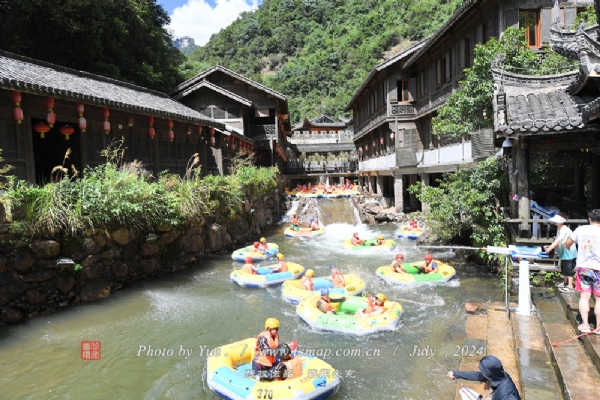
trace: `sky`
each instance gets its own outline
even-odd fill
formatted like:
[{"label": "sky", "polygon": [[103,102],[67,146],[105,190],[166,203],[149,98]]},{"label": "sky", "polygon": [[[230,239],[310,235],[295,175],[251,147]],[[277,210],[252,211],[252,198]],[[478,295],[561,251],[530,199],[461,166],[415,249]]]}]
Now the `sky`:
[{"label": "sky", "polygon": [[195,44],[201,46],[207,43],[211,35],[218,32],[229,25],[236,20],[239,14],[244,11],[256,10],[259,4],[262,4],[262,0],[157,0],[169,14],[171,18],[171,23],[168,28],[172,31],[175,37],[189,36],[195,40]]}]

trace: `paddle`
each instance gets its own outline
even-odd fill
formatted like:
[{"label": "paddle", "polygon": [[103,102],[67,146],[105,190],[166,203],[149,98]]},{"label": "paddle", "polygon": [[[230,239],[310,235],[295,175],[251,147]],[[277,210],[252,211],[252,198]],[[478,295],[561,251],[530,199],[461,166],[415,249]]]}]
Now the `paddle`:
[{"label": "paddle", "polygon": [[595,328],[596,329],[589,331],[591,332],[586,332],[575,336],[571,338],[561,342],[554,342],[552,343],[553,347],[557,347],[558,346],[569,342],[577,339],[581,337],[589,335],[596,332],[600,332],[600,325]]}]

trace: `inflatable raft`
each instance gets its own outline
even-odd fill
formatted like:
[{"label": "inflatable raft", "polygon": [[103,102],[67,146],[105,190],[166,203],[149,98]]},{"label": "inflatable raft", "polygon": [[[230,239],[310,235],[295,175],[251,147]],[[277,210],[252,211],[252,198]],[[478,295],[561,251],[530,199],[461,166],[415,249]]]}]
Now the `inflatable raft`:
[{"label": "inflatable raft", "polygon": [[321,288],[329,288],[331,294],[335,294],[343,296],[347,296],[360,295],[365,288],[365,283],[358,275],[352,273],[344,275],[346,286],[341,288],[334,288],[331,281],[321,277],[313,279],[314,291],[309,291],[302,289],[302,279],[286,281],[282,286],[282,295],[285,300],[293,304],[297,304],[309,296],[314,293],[319,293]]},{"label": "inflatable raft", "polygon": [[253,246],[248,246],[237,250],[232,253],[232,258],[237,261],[245,262],[246,257],[250,256],[255,261],[262,261],[275,256],[278,252],[279,248],[277,244],[273,243],[267,243],[268,249],[266,253],[256,252]]},{"label": "inflatable raft", "polygon": [[530,257],[539,258],[549,258],[549,255],[540,247],[527,246],[523,246],[509,245],[508,248],[511,252],[512,256],[511,255],[513,261],[517,261],[521,258],[526,258]]},{"label": "inflatable raft", "polygon": [[349,249],[356,250],[372,249],[383,250],[392,250],[396,243],[392,240],[388,240],[386,239],[384,245],[377,245],[375,240],[367,240],[363,241],[363,245],[356,246],[351,244],[351,239],[342,242],[342,247]]},{"label": "inflatable raft", "polygon": [[418,274],[418,268],[424,265],[424,261],[412,263],[407,263],[403,264],[403,268],[408,272],[406,274],[394,272],[390,266],[385,266],[379,267],[376,271],[377,276],[388,283],[395,285],[407,285],[430,282],[446,282],[453,278],[456,272],[453,267],[438,260],[435,260],[437,266],[438,272],[434,272],[425,274]]},{"label": "inflatable raft", "polygon": [[406,225],[399,227],[395,232],[396,236],[399,238],[405,238],[413,240],[415,240],[424,233],[424,229],[419,227],[415,228],[410,228],[410,226]]},{"label": "inflatable raft", "polygon": [[310,237],[323,235],[325,232],[324,228],[320,228],[320,229],[314,231],[309,228],[304,228],[302,227],[298,229],[300,230],[295,230],[290,227],[289,227],[284,230],[284,235],[288,237]]},{"label": "inflatable raft", "polygon": [[[315,293],[299,303],[296,310],[301,319],[313,328],[322,330],[359,335],[370,334],[378,332],[395,330],[400,321],[403,310],[400,304],[392,301],[385,301],[385,312],[378,315],[361,318],[354,316],[357,310],[364,309],[367,305],[367,298],[354,296],[347,297],[345,301],[331,304],[337,308],[337,314],[324,314],[316,307],[317,301],[320,297],[320,293]],[[329,295],[333,299],[338,299],[343,296],[335,295]]]},{"label": "inflatable raft", "polygon": [[271,267],[258,267],[258,275],[251,274],[241,270],[236,270],[231,273],[230,276],[231,281],[243,287],[256,288],[264,288],[278,286],[288,280],[298,279],[304,272],[305,268],[301,265],[295,263],[287,262],[288,270],[287,272],[273,272]]},{"label": "inflatable raft", "polygon": [[318,399],[325,399],[334,395],[340,387],[340,378],[334,368],[319,358],[303,355],[298,355],[302,362],[302,376],[278,381],[258,381],[252,377],[251,363],[257,338],[249,338],[244,340],[225,345],[212,350],[207,360],[207,383],[209,388],[224,398],[236,400],[263,399],[305,400]]}]

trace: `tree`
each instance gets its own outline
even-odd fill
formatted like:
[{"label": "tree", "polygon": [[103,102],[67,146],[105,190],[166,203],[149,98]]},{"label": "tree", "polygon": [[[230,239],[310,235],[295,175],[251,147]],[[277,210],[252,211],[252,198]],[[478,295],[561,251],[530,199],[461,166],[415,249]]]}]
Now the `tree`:
[{"label": "tree", "polygon": [[173,40],[166,28],[170,20],[165,10],[154,0],[13,0],[0,2],[0,18],[4,26],[0,40],[0,49],[67,67],[101,75],[158,90],[167,91],[183,80],[178,68],[186,58],[173,44]]}]

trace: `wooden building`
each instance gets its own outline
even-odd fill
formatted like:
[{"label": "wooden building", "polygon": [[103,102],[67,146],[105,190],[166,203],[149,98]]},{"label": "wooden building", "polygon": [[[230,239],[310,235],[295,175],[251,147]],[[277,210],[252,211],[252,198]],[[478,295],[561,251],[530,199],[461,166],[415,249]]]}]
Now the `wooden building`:
[{"label": "wooden building", "polygon": [[71,170],[71,164],[80,172],[87,166],[95,166],[106,161],[99,153],[115,139],[124,139],[124,161],[138,160],[155,173],[166,170],[183,175],[190,159],[196,153],[200,154],[202,173],[226,174],[222,159],[233,151],[226,145],[234,140],[240,150],[249,151],[253,144],[252,140],[234,131],[227,131],[226,125],[181,104],[163,93],[104,77],[70,69],[5,52],[0,52],[0,148],[5,162],[16,167],[11,173],[22,179],[40,184],[50,181],[52,168],[63,163],[63,158],[69,147],[72,152],[65,166]]},{"label": "wooden building", "polygon": [[[430,126],[432,119],[465,77],[464,69],[472,66],[475,44],[486,42],[490,37],[499,37],[507,27],[521,27],[527,29],[527,40],[531,48],[543,50],[550,42],[550,28],[557,18],[564,25],[572,24],[576,15],[583,7],[592,5],[594,1],[558,2],[557,8],[554,0],[465,0],[447,22],[430,37],[375,67],[356,92],[345,110],[353,110],[355,142],[358,150],[360,183],[366,192],[389,198],[398,211],[421,209],[421,205],[414,196],[407,194],[407,187],[417,182],[432,186],[443,173],[453,171],[460,165],[472,166],[497,152],[493,129],[480,130],[464,137],[435,137]],[[492,117],[482,114],[482,118]]]},{"label": "wooden building", "polygon": [[[600,90],[598,84],[600,80],[600,29],[598,25],[576,27],[571,24],[560,24],[550,28],[552,49],[562,55],[579,61],[580,66],[577,71],[545,76],[530,76],[521,71],[515,72],[504,68],[501,59],[496,60],[492,68],[496,89],[494,93],[494,130],[503,143],[513,196],[511,204],[511,217],[521,221],[510,225],[514,235],[521,241],[525,239],[536,241],[541,232],[534,228],[539,224],[531,222],[532,201],[546,209],[558,209],[572,218],[587,220],[587,210],[600,208]],[[541,162],[544,167],[542,171],[538,167]],[[597,1],[596,14],[600,12]]]},{"label": "wooden building", "polygon": [[356,178],[358,168],[355,147],[353,141],[353,132],[350,118],[336,121],[326,115],[321,115],[310,120],[306,119],[292,127],[292,135],[288,138],[289,146],[287,152],[288,159],[287,166],[287,175],[293,175],[294,179],[303,179],[313,180],[317,177],[325,183],[330,183],[329,178],[341,178],[340,183],[346,178]]},{"label": "wooden building", "polygon": [[287,138],[290,132],[288,105],[286,96],[217,64],[213,67],[178,85],[170,94],[175,99],[205,116],[224,124],[230,129],[254,142],[254,152],[256,156],[258,165],[265,166],[278,165],[281,172],[285,170]]}]

